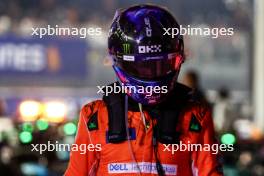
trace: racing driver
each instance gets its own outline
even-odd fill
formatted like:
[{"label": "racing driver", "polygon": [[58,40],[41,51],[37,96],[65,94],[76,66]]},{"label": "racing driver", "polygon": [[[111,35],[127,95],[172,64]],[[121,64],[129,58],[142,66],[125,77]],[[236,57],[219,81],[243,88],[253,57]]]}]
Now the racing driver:
[{"label": "racing driver", "polygon": [[[76,145],[100,146],[100,148],[89,148],[84,154],[79,151],[71,151],[69,164],[65,176],[129,176],[140,175],[145,176],[156,175],[163,176],[167,175],[188,176],[223,176],[220,155],[208,150],[187,148],[180,150],[178,146],[182,145],[199,144],[199,146],[217,144],[215,137],[211,114],[204,102],[194,97],[195,91],[177,82],[181,65],[184,61],[184,52],[183,37],[179,35],[173,37],[169,35],[164,35],[165,29],[179,29],[179,25],[171,14],[165,8],[153,5],[136,5],[116,12],[108,35],[108,49],[113,61],[113,68],[117,77],[117,82],[107,86],[113,86],[134,87],[123,93],[112,93],[103,96],[102,100],[97,100],[86,105],[81,109],[77,135],[75,141]],[[151,94],[138,90],[142,87],[146,89],[152,88]],[[167,91],[158,91],[165,86]]]}]

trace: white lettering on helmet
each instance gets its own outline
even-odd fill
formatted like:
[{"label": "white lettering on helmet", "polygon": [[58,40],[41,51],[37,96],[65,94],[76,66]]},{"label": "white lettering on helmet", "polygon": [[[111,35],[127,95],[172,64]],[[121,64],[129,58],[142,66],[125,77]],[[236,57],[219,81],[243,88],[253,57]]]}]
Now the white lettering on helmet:
[{"label": "white lettering on helmet", "polygon": [[144,20],[146,27],[146,35],[147,37],[151,37],[152,35],[152,31],[149,18],[144,18]]},{"label": "white lettering on helmet", "polygon": [[135,57],[130,55],[123,55],[123,60],[128,61],[135,61]]},{"label": "white lettering on helmet", "polygon": [[138,46],[138,52],[141,53],[156,53],[161,52],[161,45],[148,45],[146,46]]}]

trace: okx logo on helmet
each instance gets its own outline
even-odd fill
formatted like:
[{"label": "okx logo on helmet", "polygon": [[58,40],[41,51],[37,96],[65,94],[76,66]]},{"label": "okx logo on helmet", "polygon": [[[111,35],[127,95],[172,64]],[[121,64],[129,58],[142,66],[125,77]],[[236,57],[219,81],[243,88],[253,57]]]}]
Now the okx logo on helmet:
[{"label": "okx logo on helmet", "polygon": [[162,87],[167,86],[168,90],[166,94],[162,93],[154,93],[150,96],[146,96],[146,93],[128,92],[128,95],[138,102],[144,104],[148,104],[148,105],[160,103],[169,94],[177,80],[181,65],[184,60],[184,48],[182,36],[178,35],[177,37],[173,38],[167,35],[163,35],[164,31],[164,28],[179,28],[179,25],[173,16],[164,8],[152,5],[139,5],[117,11],[114,18],[109,32],[108,43],[109,54],[110,54],[113,60],[113,66],[119,81],[125,85],[131,85],[137,87],[145,86],[143,87],[151,86],[155,87],[159,86]]}]

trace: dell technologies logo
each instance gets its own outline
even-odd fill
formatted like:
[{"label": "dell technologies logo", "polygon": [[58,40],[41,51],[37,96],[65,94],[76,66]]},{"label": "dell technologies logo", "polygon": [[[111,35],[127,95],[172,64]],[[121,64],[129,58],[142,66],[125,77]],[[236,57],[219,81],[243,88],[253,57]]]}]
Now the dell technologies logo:
[{"label": "dell technologies logo", "polygon": [[138,53],[156,53],[161,52],[161,45],[149,45],[145,46],[138,46]]}]

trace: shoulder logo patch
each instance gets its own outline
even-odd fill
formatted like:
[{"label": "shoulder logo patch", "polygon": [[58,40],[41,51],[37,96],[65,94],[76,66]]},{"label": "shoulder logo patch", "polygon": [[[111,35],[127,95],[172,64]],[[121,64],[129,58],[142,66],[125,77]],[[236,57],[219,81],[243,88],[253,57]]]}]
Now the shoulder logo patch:
[{"label": "shoulder logo patch", "polygon": [[91,131],[99,129],[98,128],[98,119],[97,115],[98,117],[98,112],[95,112],[90,118],[87,123],[88,130]]},{"label": "shoulder logo patch", "polygon": [[191,122],[190,120],[189,130],[195,132],[200,132],[202,128],[200,123],[197,119],[197,117],[193,114],[192,113]]}]

